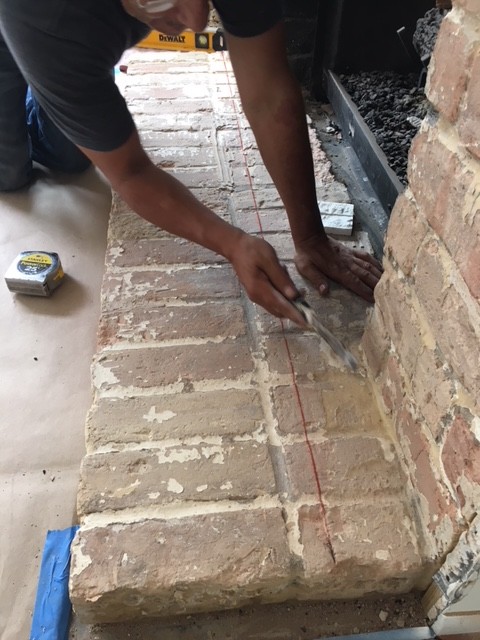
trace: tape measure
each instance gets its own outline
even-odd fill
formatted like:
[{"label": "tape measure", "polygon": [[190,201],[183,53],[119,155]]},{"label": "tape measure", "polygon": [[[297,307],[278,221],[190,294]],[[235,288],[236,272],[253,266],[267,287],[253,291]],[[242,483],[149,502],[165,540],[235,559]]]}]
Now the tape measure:
[{"label": "tape measure", "polygon": [[48,297],[63,281],[65,276],[58,253],[54,253],[39,251],[24,251],[17,256],[5,274],[5,280],[8,288],[11,292]]}]

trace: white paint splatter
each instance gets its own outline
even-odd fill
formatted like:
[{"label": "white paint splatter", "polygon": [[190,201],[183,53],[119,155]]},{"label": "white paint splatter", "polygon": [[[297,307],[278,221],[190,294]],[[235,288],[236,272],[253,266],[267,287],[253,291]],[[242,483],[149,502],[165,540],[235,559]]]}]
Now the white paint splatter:
[{"label": "white paint splatter", "polygon": [[472,428],[475,439],[479,442],[480,442],[480,417],[476,416],[475,416],[472,421]]},{"label": "white paint splatter", "polygon": [[170,492],[174,493],[179,494],[183,493],[184,489],[184,487],[177,481],[173,478],[170,478],[168,482],[167,489]]},{"label": "white paint splatter", "polygon": [[156,411],[156,407],[152,406],[147,414],[141,416],[149,423],[157,422],[159,424],[172,419],[172,418],[176,417],[177,414],[169,410],[167,410],[157,413]]},{"label": "white paint splatter", "polygon": [[224,450],[220,447],[210,446],[212,447],[202,447],[201,451],[203,456],[207,459],[213,458],[211,459],[212,464],[224,464],[225,460],[224,455]]},{"label": "white paint splatter", "polygon": [[115,490],[113,494],[114,499],[115,498],[120,498],[129,495],[134,492],[135,488],[141,484],[140,480],[137,478],[134,483],[132,483],[126,487],[122,488],[121,487]]},{"label": "white paint splatter", "polygon": [[71,572],[70,573],[70,577],[78,576],[85,570],[93,563],[92,558],[87,554],[83,554],[83,549],[75,545],[72,549],[72,559],[73,559]]},{"label": "white paint splatter", "polygon": [[93,383],[96,389],[101,389],[103,385],[110,385],[118,383],[119,379],[115,375],[112,370],[113,369],[103,366],[99,361],[94,365],[93,372]]}]

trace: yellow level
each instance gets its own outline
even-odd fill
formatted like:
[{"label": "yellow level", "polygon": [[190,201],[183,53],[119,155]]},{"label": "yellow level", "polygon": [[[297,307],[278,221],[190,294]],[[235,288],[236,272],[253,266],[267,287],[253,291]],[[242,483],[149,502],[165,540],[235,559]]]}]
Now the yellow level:
[{"label": "yellow level", "polygon": [[226,50],[225,38],[222,31],[218,29],[216,30],[207,30],[199,33],[188,31],[183,32],[178,35],[172,36],[163,34],[157,31],[151,31],[149,35],[136,45],[145,48],[151,48],[172,51],[201,51],[210,52]]}]

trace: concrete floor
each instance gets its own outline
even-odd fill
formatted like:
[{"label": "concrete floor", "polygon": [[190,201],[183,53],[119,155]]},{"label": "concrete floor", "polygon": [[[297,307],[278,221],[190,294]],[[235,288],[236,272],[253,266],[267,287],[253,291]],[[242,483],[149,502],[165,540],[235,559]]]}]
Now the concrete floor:
[{"label": "concrete floor", "polygon": [[91,404],[90,379],[90,364],[95,348],[99,309],[99,295],[105,253],[107,224],[111,198],[110,188],[95,170],[91,169],[80,176],[51,175],[40,172],[30,188],[15,194],[0,195],[0,272],[2,277],[17,254],[24,250],[42,250],[58,252],[68,278],[50,299],[11,294],[3,281],[0,285],[0,435],[2,443],[0,462],[0,511],[3,515],[0,527],[0,636],[3,640],[18,640],[29,636],[42,552],[47,530],[67,528],[76,522],[75,509],[79,464],[84,452],[84,431],[85,415]]}]

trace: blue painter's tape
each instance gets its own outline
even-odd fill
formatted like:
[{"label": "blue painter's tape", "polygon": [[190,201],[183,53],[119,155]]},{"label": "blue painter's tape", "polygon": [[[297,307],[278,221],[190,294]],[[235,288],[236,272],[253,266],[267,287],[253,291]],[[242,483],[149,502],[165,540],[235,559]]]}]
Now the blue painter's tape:
[{"label": "blue painter's tape", "polygon": [[71,608],[68,591],[68,587],[70,560],[70,547],[78,527],[75,526],[61,531],[48,531],[43,553],[38,586],[30,636],[30,640],[68,640],[68,630]]},{"label": "blue painter's tape", "polygon": [[414,628],[407,628],[394,630],[390,630],[338,637],[325,638],[324,640],[434,640],[436,637],[431,628],[427,627],[416,627]]}]

